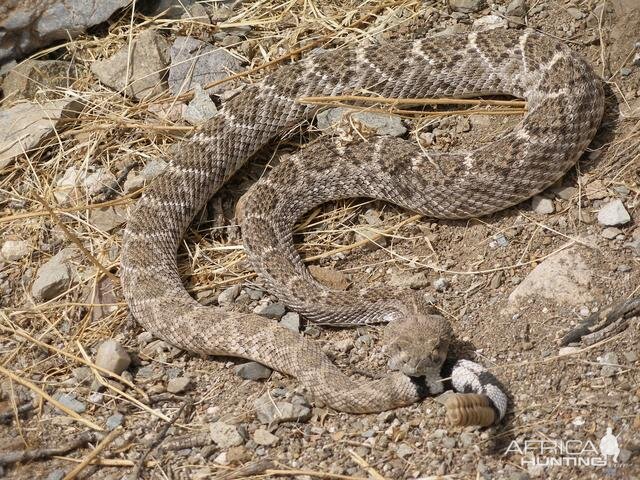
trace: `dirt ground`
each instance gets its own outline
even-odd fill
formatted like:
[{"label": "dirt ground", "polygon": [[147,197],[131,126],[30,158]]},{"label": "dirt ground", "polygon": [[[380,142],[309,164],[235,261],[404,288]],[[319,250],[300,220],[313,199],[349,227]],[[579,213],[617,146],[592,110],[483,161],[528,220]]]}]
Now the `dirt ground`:
[{"label": "dirt ground", "polygon": [[[0,374],[0,461],[10,452],[53,447],[78,441],[79,446],[41,460],[0,463],[0,477],[15,479],[60,479],[91,454],[105,435],[92,435],[89,423],[116,428],[96,456],[102,463],[88,465],[75,478],[132,479],[135,466],[144,459],[140,479],[206,479],[229,473],[248,478],[417,479],[640,478],[640,322],[633,318],[624,330],[593,345],[560,350],[557,339],[591,313],[639,293],[640,273],[640,5],[636,0],[531,0],[519,11],[498,0],[467,14],[454,5],[483,2],[445,1],[331,2],[246,0],[216,25],[185,18],[153,20],[125,9],[108,24],[36,57],[72,61],[80,73],[67,91],[76,92],[92,106],[35,154],[0,171],[0,240],[26,240],[31,247],[29,254],[15,261],[0,261]],[[132,176],[165,154],[191,127],[157,100],[135,102],[100,84],[89,69],[93,62],[108,57],[145,29],[156,28],[169,40],[181,34],[228,47],[248,70],[285,55],[327,34],[333,38],[324,48],[421,36],[439,31],[466,32],[498,21],[506,28],[533,28],[564,41],[584,56],[606,83],[606,111],[598,136],[575,168],[541,196],[552,201],[553,213],[542,213],[528,202],[489,217],[465,221],[433,221],[384,203],[356,199],[322,207],[309,215],[298,235],[301,255],[321,257],[312,263],[355,292],[361,284],[422,290],[454,327],[457,352],[488,366],[506,387],[511,400],[508,415],[500,425],[489,429],[448,427],[441,404],[433,399],[382,414],[354,415],[335,412],[306,399],[296,380],[273,371],[266,380],[243,380],[236,371],[243,359],[204,358],[180,351],[146,334],[129,316],[119,285],[83,254],[73,260],[73,280],[53,300],[35,300],[31,290],[39,268],[76,239],[105,267],[117,276],[123,225],[96,228],[106,215],[123,215],[134,205],[138,194],[118,191],[106,210],[82,185],[62,201],[55,193],[62,175],[73,165],[86,174],[106,170],[114,179],[133,163]],[[234,204],[253,182],[318,132],[312,127],[264,150],[226,186],[189,231],[179,259],[187,288],[203,303],[215,305],[232,284],[242,285],[225,308],[248,312],[262,306],[279,305],[247,267],[233,216]],[[518,121],[519,115],[489,114],[403,117],[411,136],[430,148],[453,151],[485,144]],[[385,373],[386,359],[380,348],[382,327],[335,330],[306,325],[302,327],[345,372]],[[589,278],[570,299],[529,294],[518,304],[508,298],[537,266],[560,251],[579,259]],[[115,338],[133,359],[120,378],[99,380],[99,372],[90,369],[100,343]],[[255,401],[262,397],[297,406],[309,404],[310,412],[299,420],[270,424],[257,417]],[[610,231],[598,221],[598,210],[619,198],[632,219]],[[620,447],[617,462],[597,463],[608,426]],[[38,390],[66,403],[78,418],[53,406]],[[225,425],[225,444],[211,438],[211,425]],[[257,81],[266,72],[260,70],[238,82]],[[361,233],[376,234],[373,243],[364,241]],[[187,376],[189,384],[176,387]]]}]

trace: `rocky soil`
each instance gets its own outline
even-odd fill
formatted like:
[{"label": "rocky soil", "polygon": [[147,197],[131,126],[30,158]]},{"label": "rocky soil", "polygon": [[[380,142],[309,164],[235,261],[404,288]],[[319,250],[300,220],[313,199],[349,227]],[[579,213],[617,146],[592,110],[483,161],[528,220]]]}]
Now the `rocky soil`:
[{"label": "rocky soil", "polygon": [[[637,295],[640,285],[640,7],[636,0],[464,0],[368,2],[166,1],[116,9],[127,2],[105,2],[101,11],[88,12],[72,38],[39,34],[37,11],[29,19],[23,47],[9,48],[24,5],[0,9],[0,195],[0,477],[15,479],[120,478],[178,479],[247,478],[419,479],[640,478],[640,321],[631,317],[626,328],[592,344],[558,345],[558,337],[613,302]],[[418,37],[437,32],[463,32],[493,28],[521,29],[528,26],[565,41],[588,59],[606,83],[606,112],[600,132],[579,163],[562,180],[528,202],[492,216],[465,222],[433,221],[379,202],[356,198],[312,211],[299,228],[300,250],[319,280],[335,288],[356,291],[362,284],[421,290],[451,322],[457,338],[454,353],[488,365],[509,391],[511,406],[503,424],[490,429],[448,427],[438,398],[378,415],[346,415],[314,403],[294,380],[253,362],[227,358],[203,358],[181,351],[143,331],[128,315],[117,277],[123,223],[145,185],[158,174],[179,138],[210,117],[247,82],[256,81],[269,70],[257,67],[290,61],[290,52]],[[179,254],[186,287],[201,303],[260,315],[316,340],[339,367],[362,378],[387,372],[387,360],[380,347],[382,327],[335,330],[310,325],[268,293],[246,264],[233,214],[236,201],[249,186],[302,144],[324,132],[349,137],[383,134],[413,138],[427,148],[442,150],[470,149],[486,143],[519,120],[519,111],[498,114],[485,106],[480,113],[435,116],[344,111],[328,106],[306,127],[261,153],[198,216]],[[601,443],[610,427],[617,440],[618,458],[601,465]],[[228,75],[245,71],[251,73],[225,82]]]}]

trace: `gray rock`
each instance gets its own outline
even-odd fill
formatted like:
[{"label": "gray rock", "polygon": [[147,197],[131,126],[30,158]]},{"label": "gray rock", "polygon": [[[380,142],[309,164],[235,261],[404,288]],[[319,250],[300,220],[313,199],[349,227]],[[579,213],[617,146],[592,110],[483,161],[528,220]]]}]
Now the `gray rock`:
[{"label": "gray rock", "polygon": [[158,159],[153,159],[147,163],[143,169],[138,174],[129,174],[124,184],[124,189],[126,193],[130,193],[143,187],[147,183],[155,178],[158,174],[162,172],[166,166],[166,162]]},{"label": "gray rock", "polygon": [[284,422],[303,422],[308,420],[311,415],[311,409],[303,397],[295,395],[291,401],[277,400],[274,396],[270,396],[269,393],[265,393],[253,403],[255,407],[258,420],[262,423],[269,424]]},{"label": "gray rock", "polygon": [[532,198],[531,202],[531,206],[534,211],[539,214],[544,214],[548,215],[554,212],[554,205],[552,200],[541,196],[537,195]]},{"label": "gray rock", "polygon": [[84,0],[53,0],[49,1],[28,1],[24,2],[14,1],[3,2],[0,19],[0,63],[13,58],[19,58],[31,52],[56,40],[68,40],[77,36],[89,27],[106,21],[116,10],[129,4],[129,0],[104,0],[97,2],[88,2]]},{"label": "gray rock", "polygon": [[277,303],[270,304],[260,304],[254,309],[254,313],[271,319],[280,320],[284,315],[286,311],[284,305]]},{"label": "gray rock", "polygon": [[[226,51],[191,37],[177,37],[170,50],[171,62],[168,81],[171,92],[176,95],[192,89],[197,85],[204,87],[209,83],[225,78],[240,69],[241,65],[240,61]],[[218,93],[233,87],[233,82],[227,82],[207,90],[208,93]]]},{"label": "gray rock", "polygon": [[449,0],[449,5],[452,10],[456,12],[467,13],[473,13],[478,11],[484,8],[486,4],[484,0]]},{"label": "gray rock", "polygon": [[283,326],[294,332],[299,333],[301,326],[300,317],[298,313],[294,312],[287,312],[282,318],[279,323]]},{"label": "gray rock", "polygon": [[62,480],[65,476],[66,474],[64,470],[60,469],[56,469],[52,471],[51,471],[47,477],[46,476],[46,480]]},{"label": "gray rock", "polygon": [[157,16],[161,14],[161,18],[178,19],[182,17],[185,13],[189,13],[194,5],[196,0],[157,0],[149,2],[148,10],[144,12],[146,14],[150,16]]},{"label": "gray rock", "polygon": [[28,154],[45,140],[51,137],[54,131],[60,132],[68,125],[60,120],[75,118],[81,113],[83,106],[82,102],[71,98],[63,99],[40,103],[22,102],[11,107],[0,111],[0,169],[5,167],[24,152]]},{"label": "gray rock", "polygon": [[255,431],[253,435],[253,439],[257,445],[269,446],[274,445],[279,442],[279,438],[275,435],[272,434],[264,429],[260,428]]},{"label": "gray rock", "polygon": [[28,255],[31,251],[31,247],[29,242],[24,240],[6,240],[3,244],[0,250],[0,257],[5,260],[10,261],[16,261]]},{"label": "gray rock", "polygon": [[96,227],[99,230],[106,233],[110,232],[126,222],[127,218],[127,207],[123,206],[111,206],[107,207],[90,209],[89,219],[92,225]]},{"label": "gray rock", "polygon": [[507,7],[506,12],[505,12],[507,16],[514,16],[523,17],[526,13],[527,8],[526,4],[526,0],[512,0]]},{"label": "gray rock", "polygon": [[117,374],[120,374],[127,369],[131,362],[131,358],[124,348],[115,339],[109,339],[100,344],[97,350],[95,361],[96,365],[106,369]]},{"label": "gray rock", "polygon": [[124,415],[118,412],[115,413],[106,419],[106,426],[107,430],[111,431],[122,425],[124,421]]},{"label": "gray rock", "polygon": [[86,404],[76,399],[75,394],[71,393],[58,393],[53,397],[63,405],[73,411],[77,413],[84,413],[86,410]]},{"label": "gray rock", "polygon": [[413,448],[412,448],[408,445],[404,443],[401,443],[397,448],[396,453],[400,458],[404,458],[409,456],[413,454],[414,452]]},{"label": "gray rock", "polygon": [[225,306],[229,306],[234,303],[234,302],[239,295],[242,289],[241,285],[237,284],[229,287],[219,294],[217,299],[219,305],[223,307]]},{"label": "gray rock", "polygon": [[586,13],[585,13],[574,7],[570,7],[566,9],[566,12],[575,19],[578,20],[582,19],[586,17]]},{"label": "gray rock", "polygon": [[236,426],[227,424],[219,421],[210,425],[210,434],[211,438],[221,449],[225,449],[236,446],[242,445],[245,441]]},{"label": "gray rock", "polygon": [[34,297],[40,300],[47,301],[63,293],[69,286],[74,278],[69,263],[78,255],[78,250],[74,247],[67,247],[59,252],[39,268],[32,286],[32,293]]},{"label": "gray rock", "polygon": [[448,280],[442,277],[440,277],[433,282],[433,285],[436,290],[436,291],[443,292],[447,290],[449,288],[450,284]]},{"label": "gray rock", "polygon": [[134,39],[131,46],[126,45],[119,50],[110,58],[95,62],[91,66],[91,70],[104,85],[139,100],[151,97],[160,93],[164,90],[163,80],[169,60],[169,43],[163,36],[153,30],[145,30]]},{"label": "gray rock", "polygon": [[2,86],[4,97],[12,102],[23,99],[31,100],[35,98],[37,93],[44,89],[54,89],[62,87],[68,87],[73,81],[75,77],[75,70],[69,62],[54,60],[38,60],[28,59],[18,65],[9,72],[3,82]]},{"label": "gray rock", "polygon": [[619,364],[620,366],[618,355],[614,352],[607,352],[598,358],[599,363],[603,366],[601,370],[602,376],[606,377],[610,377],[615,375],[620,369]]},{"label": "gray rock", "polygon": [[619,229],[615,227],[607,227],[602,230],[601,235],[606,239],[610,239],[610,240],[615,238],[623,232]]},{"label": "gray rock", "polygon": [[599,210],[597,217],[599,223],[606,226],[616,226],[625,224],[629,222],[631,218],[620,199],[615,199],[607,204]]},{"label": "gray rock", "polygon": [[573,305],[581,305],[593,300],[593,295],[590,288],[590,282],[593,277],[593,273],[577,250],[573,249],[566,249],[548,258],[534,268],[509,296],[509,303],[516,304],[532,297],[537,296],[557,302]]},{"label": "gray rock", "polygon": [[399,116],[378,113],[374,113],[363,111],[355,111],[351,109],[341,107],[324,110],[318,113],[317,118],[317,127],[321,130],[325,130],[341,122],[343,118],[349,118],[360,124],[366,128],[373,130],[378,135],[400,136],[404,134],[407,130]]},{"label": "gray rock", "polygon": [[566,186],[561,186],[553,189],[554,194],[559,198],[563,200],[569,200],[577,194],[578,190],[576,187]]},{"label": "gray rock", "polygon": [[234,371],[237,375],[244,379],[251,380],[257,380],[266,379],[270,377],[272,370],[265,366],[259,363],[255,362],[248,362],[243,364],[235,366]]},{"label": "gray rock", "polygon": [[202,88],[199,84],[196,84],[194,88],[194,97],[183,110],[183,118],[188,122],[194,125],[202,124],[212,118],[217,114],[217,107],[206,92]]},{"label": "gray rock", "polygon": [[352,339],[348,338],[348,339],[339,340],[334,342],[334,345],[337,351],[343,353],[347,353],[354,348],[354,343]]},{"label": "gray rock", "polygon": [[182,393],[189,389],[191,382],[191,378],[187,376],[182,377],[178,377],[170,379],[167,384],[167,392],[175,394]]}]

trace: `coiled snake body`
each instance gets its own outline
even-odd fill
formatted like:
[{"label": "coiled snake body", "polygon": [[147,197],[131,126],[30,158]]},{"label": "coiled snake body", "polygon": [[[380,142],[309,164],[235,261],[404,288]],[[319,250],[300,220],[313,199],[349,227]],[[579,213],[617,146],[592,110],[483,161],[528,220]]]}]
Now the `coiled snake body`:
[{"label": "coiled snake body", "polygon": [[[603,88],[588,64],[566,46],[536,32],[497,31],[425,38],[358,49],[328,51],[279,69],[230,100],[219,114],[182,144],[165,170],[145,192],[125,228],[121,277],[126,299],[135,318],[151,333],[182,349],[205,354],[246,357],[296,377],[317,399],[336,409],[351,412],[374,412],[412,403],[427,394],[441,392],[440,371],[449,341],[450,328],[442,318],[431,314],[415,294],[374,290],[357,294],[331,291],[316,282],[309,274],[292,245],[292,227],[299,216],[320,203],[339,198],[359,196],[383,199],[432,217],[454,219],[486,215],[521,202],[558,180],[577,160],[594,135],[603,114]],[[468,153],[446,154],[424,151],[401,140],[387,139],[338,149],[323,141],[306,156],[295,156],[250,190],[242,205],[243,235],[250,260],[283,302],[314,322],[344,325],[390,321],[386,335],[400,372],[375,381],[357,382],[342,374],[313,342],[257,315],[240,314],[198,304],[185,290],[175,265],[178,245],[188,225],[210,197],[263,145],[314,114],[317,108],[299,103],[299,97],[358,93],[364,91],[385,97],[459,97],[505,94],[526,99],[528,110],[521,122],[490,145]],[[455,400],[452,409],[492,412],[488,418],[459,421],[487,424],[505,415],[506,397],[479,365],[462,360],[453,369],[452,380],[456,390],[477,394]]]}]

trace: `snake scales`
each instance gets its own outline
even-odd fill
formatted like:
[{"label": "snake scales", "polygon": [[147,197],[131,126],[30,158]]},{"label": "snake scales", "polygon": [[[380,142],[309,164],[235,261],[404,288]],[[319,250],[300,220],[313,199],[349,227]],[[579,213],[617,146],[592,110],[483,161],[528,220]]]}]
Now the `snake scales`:
[{"label": "snake scales", "polygon": [[[124,232],[121,278],[126,299],[135,318],[151,333],[182,349],[205,354],[236,356],[254,360],[297,378],[317,399],[336,409],[351,412],[374,412],[409,404],[441,390],[440,371],[449,342],[450,328],[443,318],[432,314],[415,294],[374,289],[357,293],[329,291],[311,277],[292,245],[292,228],[296,220],[312,207],[329,200],[357,196],[383,199],[432,217],[454,219],[486,215],[524,201],[559,179],[577,160],[595,134],[603,113],[603,89],[589,65],[568,47],[536,32],[497,31],[441,36],[354,49],[342,49],[321,53],[281,68],[227,102],[223,110],[178,148],[166,169],[143,194]],[[527,99],[528,112],[514,129],[497,137],[493,143],[469,153],[444,154],[426,151],[398,139],[380,139],[373,143],[335,147],[323,140],[308,153],[285,162],[246,194],[241,211],[244,242],[251,262],[283,302],[312,321],[339,326],[388,321],[387,334],[390,352],[400,371],[378,380],[358,382],[341,373],[313,342],[257,315],[236,313],[198,304],[185,290],[175,265],[178,245],[188,225],[210,197],[261,147],[315,114],[318,108],[298,103],[299,97],[358,93],[363,91],[386,97],[461,97],[501,94]],[[463,359],[452,369],[453,388],[464,393],[448,404],[453,422],[489,424],[505,415],[506,397],[483,368]]]}]

